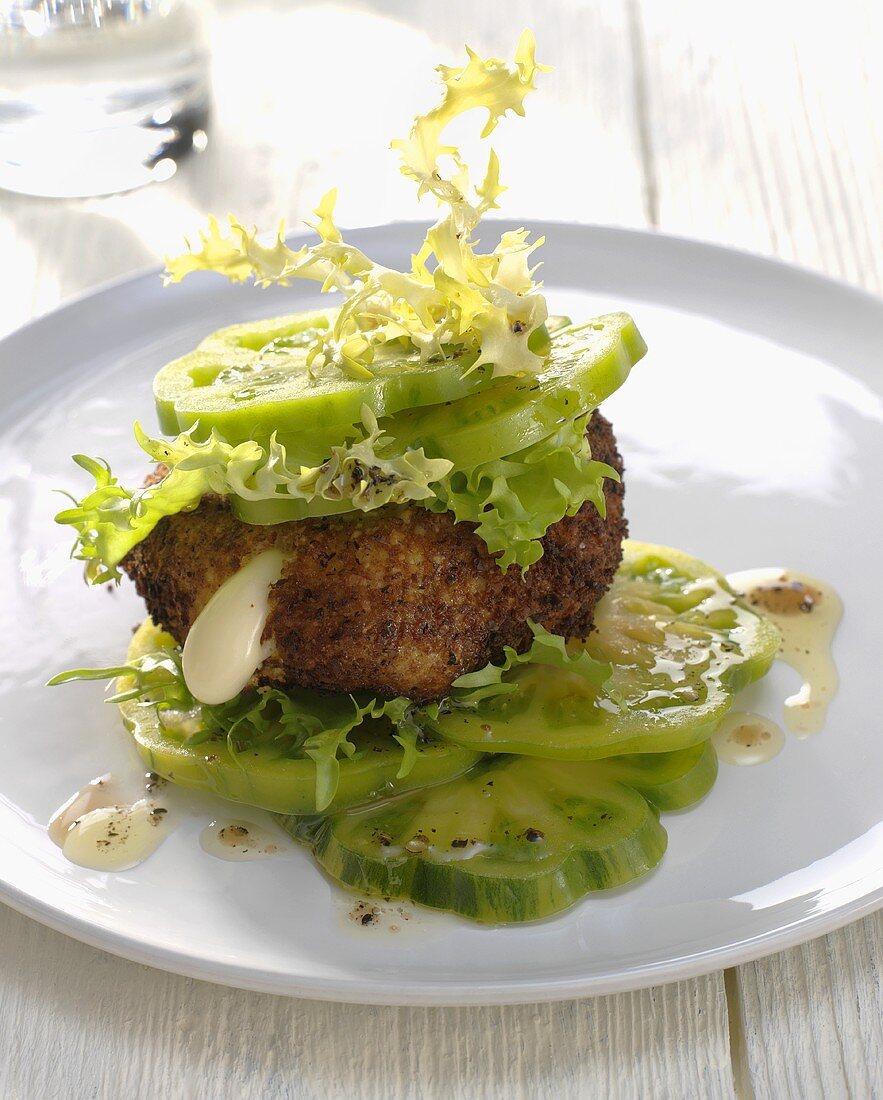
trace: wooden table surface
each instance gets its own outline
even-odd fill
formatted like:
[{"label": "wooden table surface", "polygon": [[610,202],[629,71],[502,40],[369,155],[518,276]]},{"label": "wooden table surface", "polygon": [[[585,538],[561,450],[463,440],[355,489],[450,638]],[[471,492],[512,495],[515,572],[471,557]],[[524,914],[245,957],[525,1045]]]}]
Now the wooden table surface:
[{"label": "wooden table surface", "polygon": [[[221,2],[213,33],[217,108],[208,149],[163,184],[122,196],[62,203],[0,194],[1,332],[12,329],[92,286],[156,261],[214,209],[271,226],[281,213],[296,226],[330,184],[342,183],[339,217],[344,224],[370,224],[412,214],[410,187],[398,178],[385,146],[431,98],[430,67],[454,57],[465,39],[484,52],[508,55],[522,25],[536,29],[540,57],[556,66],[528,105],[531,140],[519,143],[510,122],[498,138],[507,192],[502,213],[659,229],[780,257],[881,293],[883,278],[883,11],[876,1],[710,3],[706,0],[421,0],[279,3]],[[9,1100],[57,1097],[310,1097],[323,1098],[476,1097],[827,1097],[883,1095],[883,916],[876,915],[805,946],[728,971],[643,992],[539,1006],[449,1009],[372,1008],[298,1001],[231,990],[147,969],[79,944],[0,906],[0,1095]],[[369,96],[360,92],[367,68],[376,82]],[[552,148],[554,172],[535,167]]]}]

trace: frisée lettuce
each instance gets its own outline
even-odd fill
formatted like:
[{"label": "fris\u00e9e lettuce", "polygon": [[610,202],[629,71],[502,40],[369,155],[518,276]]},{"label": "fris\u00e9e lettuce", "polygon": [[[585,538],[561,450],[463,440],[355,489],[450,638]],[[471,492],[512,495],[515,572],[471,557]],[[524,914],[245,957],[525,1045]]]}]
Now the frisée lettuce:
[{"label": "fris\u00e9e lettuce", "polygon": [[206,494],[213,493],[231,498],[239,515],[252,522],[281,522],[293,517],[287,509],[298,504],[297,518],[326,514],[330,503],[336,511],[369,511],[390,504],[412,503],[436,512],[451,511],[457,521],[470,521],[503,571],[513,564],[525,571],[543,555],[541,540],[550,526],[591,500],[602,516],[605,512],[604,479],[620,480],[614,468],[592,459],[583,416],[565,422],[553,435],[510,457],[484,463],[469,471],[455,471],[448,459],[428,458],[422,448],[389,453],[390,439],[381,432],[371,411],[364,407],[363,420],[366,434],[359,442],[333,448],[329,459],[313,469],[289,460],[285,446],[273,438],[266,449],[253,442],[231,446],[215,434],[200,444],[187,432],[172,440],[151,438],[136,424],[135,436],[144,453],[169,471],[156,483],[131,489],[121,485],[106,462],[78,454],[74,460],[95,479],[95,488],[56,516],[56,521],[77,531],[73,557],[84,562],[88,582],[96,584],[120,580],[119,562],[165,517],[194,509]]},{"label": "fris\u00e9e lettuce", "polygon": [[[226,234],[215,217],[185,255],[167,259],[167,282],[177,282],[196,270],[212,270],[237,283],[251,277],[261,286],[304,279],[320,282],[322,291],[340,291],[345,299],[332,327],[317,334],[307,358],[312,371],[336,370],[350,377],[369,377],[377,347],[405,339],[427,360],[452,344],[477,351],[469,370],[491,363],[494,376],[539,374],[545,360],[529,348],[530,335],[542,326],[549,312],[529,259],[542,240],[530,244],[527,230],[504,232],[492,252],[478,254],[473,234],[483,214],[496,207],[501,191],[498,156],[491,150],[483,181],[473,189],[467,166],[455,146],[442,144],[444,129],[457,117],[475,108],[488,111],[481,138],[488,138],[506,112],[524,116],[524,99],[535,87],[535,76],[546,68],[536,62],[533,33],[523,32],[512,64],[468,50],[468,63],[460,68],[439,66],[444,91],[440,104],[415,120],[408,137],[392,143],[402,156],[402,173],[417,183],[419,195],[432,194],[446,212],[427,233],[406,273],[385,268],[345,241],[334,220],[336,190],[327,192],[316,211],[319,244],[288,248],[281,224],[273,242],[262,244],[257,229],[249,229],[231,215]],[[454,171],[443,175],[444,162],[450,162]]]},{"label": "fris\u00e9e lettuce", "polygon": [[148,535],[163,517],[194,509],[206,494],[213,493],[246,501],[299,500],[308,505],[317,501],[341,503],[353,510],[367,511],[391,503],[419,502],[434,495],[430,486],[448,474],[453,464],[444,459],[428,459],[421,448],[389,455],[387,441],[369,408],[362,407],[365,436],[357,443],[335,447],[326,461],[313,469],[290,461],[285,447],[273,437],[267,449],[252,441],[232,447],[214,433],[206,442],[196,442],[189,431],[172,440],[149,437],[136,423],[134,436],[144,452],[154,461],[167,467],[168,472],[156,483],[131,490],[119,484],[106,462],[78,454],[73,460],[96,479],[94,490],[55,517],[58,523],[73,526],[78,533],[73,557],[86,562],[87,579],[94,583],[120,579],[119,564],[128,552]]},{"label": "fris\u00e9e lettuce", "polygon": [[167,634],[161,636],[161,646],[117,667],[69,670],[50,679],[49,687],[81,680],[110,680],[118,689],[105,700],[117,704],[133,702],[156,711],[164,731],[185,745],[197,745],[221,736],[233,758],[242,758],[256,747],[271,748],[282,759],[309,757],[315,764],[315,806],[320,813],[330,805],[338,789],[341,757],[352,758],[359,749],[350,737],[365,723],[384,718],[390,724],[392,737],[403,748],[397,778],[405,778],[414,766],[423,729],[414,718],[415,706],[404,697],[384,700],[341,693],[330,694],[292,686],[283,691],[265,686],[243,692],[219,706],[204,704],[195,699],[185,684],[180,649]]},{"label": "fris\u00e9e lettuce", "polygon": [[[315,212],[319,243],[290,249],[281,231],[269,245],[233,218],[226,235],[212,218],[197,247],[167,263],[167,281],[175,282],[198,270],[215,270],[238,282],[251,277],[261,285],[309,278],[343,295],[341,308],[308,315],[312,323],[297,327],[292,345],[271,339],[272,354],[237,343],[235,337],[180,364],[177,380],[189,393],[207,394],[218,380],[247,373],[248,385],[203,402],[203,420],[188,418],[174,439],[153,438],[135,425],[136,439],[148,458],[166,468],[143,487],[127,489],[103,460],[77,454],[74,461],[94,478],[94,488],[55,518],[77,531],[73,556],[83,561],[91,583],[120,580],[120,562],[166,517],[194,509],[208,493],[227,498],[240,521],[263,525],[404,504],[421,506],[472,524],[501,569],[527,569],[543,555],[542,539],[551,525],[590,502],[605,515],[604,480],[618,476],[611,467],[593,460],[586,437],[587,416],[621,382],[645,348],[629,317],[620,313],[582,325],[547,328],[548,308],[530,260],[535,247],[525,229],[503,232],[494,250],[479,254],[475,230],[502,193],[497,155],[491,150],[482,182],[474,187],[460,151],[443,141],[445,130],[457,117],[476,108],[487,113],[481,137],[487,138],[506,114],[524,115],[524,103],[543,67],[536,62],[533,35],[523,32],[512,63],[470,51],[464,67],[439,67],[443,91],[439,105],[416,119],[407,138],[394,142],[404,174],[444,209],[403,272],[387,269],[345,241],[334,220],[335,191],[327,193]],[[370,390],[379,407],[361,403],[361,423],[354,423],[362,390]],[[297,448],[311,431],[313,449],[305,463]]]},{"label": "fris\u00e9e lettuce", "polygon": [[47,683],[52,687],[72,682],[108,680],[116,690],[105,701],[155,710],[165,735],[182,744],[193,747],[222,737],[229,753],[247,769],[255,748],[271,749],[280,760],[310,758],[315,764],[315,808],[320,813],[331,804],[339,787],[341,758],[353,759],[359,750],[358,729],[383,721],[402,752],[396,779],[405,779],[416,765],[420,749],[439,713],[452,707],[472,708],[485,699],[518,690],[509,673],[525,664],[538,663],[564,667],[598,685],[609,679],[610,666],[591,659],[585,652],[569,655],[563,639],[531,623],[535,639],[527,652],[520,655],[507,646],[503,662],[458,678],[447,701],[422,707],[403,697],[384,700],[358,694],[321,692],[299,687],[246,689],[226,703],[215,705],[201,703],[191,694],[184,679],[181,650],[170,636],[151,627],[154,647],[118,666],[75,669],[58,674]]},{"label": "fris\u00e9e lettuce", "polygon": [[551,436],[511,456],[484,463],[465,473],[457,472],[439,482],[433,496],[420,502],[426,509],[451,511],[457,521],[467,521],[476,524],[475,532],[485,543],[503,571],[513,564],[525,571],[543,556],[542,538],[550,527],[566,516],[575,515],[586,501],[592,502],[602,517],[606,515],[605,479],[620,481],[618,472],[607,464],[593,460],[585,433],[586,417],[579,417],[565,423]]}]

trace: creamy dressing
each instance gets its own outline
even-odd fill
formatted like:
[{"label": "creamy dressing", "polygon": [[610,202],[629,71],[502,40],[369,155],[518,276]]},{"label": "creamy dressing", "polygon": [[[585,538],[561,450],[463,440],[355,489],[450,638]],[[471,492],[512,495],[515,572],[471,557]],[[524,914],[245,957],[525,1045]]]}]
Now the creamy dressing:
[{"label": "creamy dressing", "polygon": [[105,808],[123,799],[119,781],[109,773],[92,780],[73,795],[54,813],[48,824],[47,831],[50,839],[59,847],[63,847],[67,833],[79,818],[98,808]]},{"label": "creamy dressing", "polygon": [[[710,616],[713,612],[721,610],[729,610],[733,604],[733,597],[721,586],[716,581],[714,589],[702,598],[699,605],[703,613]],[[686,584],[683,589],[683,595],[688,596],[700,592],[707,591],[709,584],[708,579],[698,579]]]},{"label": "creamy dressing", "polygon": [[[217,812],[224,804],[218,800],[174,785],[152,772],[122,778],[109,774],[94,779],[71,797],[51,818],[47,830],[49,837],[72,863],[97,871],[125,871],[141,863],[155,851],[172,830],[188,817],[197,817]],[[244,861],[290,854],[298,849],[296,843],[285,835],[250,821],[214,818],[200,833],[200,846],[210,855],[229,861]]]},{"label": "creamy dressing", "polygon": [[62,849],[64,856],[73,863],[97,871],[118,871],[127,870],[143,862],[157,849],[173,827],[169,808],[161,804],[155,795],[166,784],[152,773],[147,773],[141,785],[140,797],[127,801],[125,785],[117,778],[109,774],[96,778],[71,797],[51,818],[47,831],[51,840]]},{"label": "creamy dressing", "polygon": [[494,850],[494,845],[463,838],[467,842],[457,841],[453,842],[450,847],[442,847],[434,845],[429,846],[435,860],[442,863],[466,861],[485,852]]},{"label": "creamy dressing", "polygon": [[730,764],[746,766],[768,762],[780,752],[785,743],[785,734],[775,722],[759,714],[744,712],[730,712],[712,737],[712,742],[720,760]]},{"label": "creamy dressing", "polygon": [[187,686],[196,699],[207,704],[220,704],[233,698],[242,690],[269,654],[269,646],[261,641],[269,610],[269,592],[281,575],[284,560],[281,551],[269,550],[254,557],[215,592],[192,625],[183,649],[183,674]]},{"label": "creamy dressing", "polygon": [[285,855],[295,850],[293,842],[251,821],[237,820],[222,821],[214,820],[200,833],[200,843],[204,851],[217,858],[229,861],[247,861],[267,858],[278,855]]},{"label": "creamy dressing", "polygon": [[820,731],[824,724],[828,707],[839,686],[839,677],[832,655],[832,641],[843,612],[842,601],[831,586],[813,577],[791,570],[774,568],[753,570],[731,574],[727,579],[734,589],[744,595],[746,602],[775,623],[783,636],[778,657],[802,676],[804,681],[799,691],[785,700],[785,720],[789,730],[801,737]]},{"label": "creamy dressing", "polygon": [[133,868],[149,857],[160,845],[170,830],[165,808],[155,806],[151,800],[141,799],[130,805],[121,805],[94,809],[78,819],[72,826],[66,835],[62,850],[68,860],[81,866],[100,871],[121,871]]},{"label": "creamy dressing", "polygon": [[[652,675],[664,675],[674,684],[678,684],[686,681],[686,669],[683,663],[664,657],[657,657],[653,665],[649,670]],[[648,692],[645,697],[651,698],[658,693]]]}]

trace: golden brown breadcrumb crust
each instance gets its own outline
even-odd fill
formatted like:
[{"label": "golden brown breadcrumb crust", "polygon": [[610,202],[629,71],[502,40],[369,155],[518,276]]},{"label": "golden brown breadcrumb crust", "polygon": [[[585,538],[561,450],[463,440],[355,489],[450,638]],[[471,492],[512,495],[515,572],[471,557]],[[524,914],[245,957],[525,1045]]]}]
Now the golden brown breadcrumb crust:
[{"label": "golden brown breadcrumb crust", "polygon": [[[421,702],[442,697],[456,677],[500,657],[505,644],[523,651],[532,638],[526,621],[532,618],[557,634],[584,636],[591,628],[594,607],[607,588],[621,559],[621,541],[627,535],[622,485],[606,481],[607,517],[603,521],[591,503],[551,527],[543,539],[544,555],[523,577],[515,566],[503,574],[470,524],[456,523],[450,513],[435,514],[417,506],[389,507],[372,512],[253,527],[238,520],[220,497],[206,498],[196,510],[163,519],[149,537],[132,550],[123,563],[153,619],[181,642],[210,596],[253,555],[273,547],[287,556],[282,578],[272,589],[265,638],[273,643],[274,651],[258,672],[258,682],[340,691],[365,691],[388,697],[403,695]],[[587,428],[593,456],[623,471],[610,423],[595,412]]]}]

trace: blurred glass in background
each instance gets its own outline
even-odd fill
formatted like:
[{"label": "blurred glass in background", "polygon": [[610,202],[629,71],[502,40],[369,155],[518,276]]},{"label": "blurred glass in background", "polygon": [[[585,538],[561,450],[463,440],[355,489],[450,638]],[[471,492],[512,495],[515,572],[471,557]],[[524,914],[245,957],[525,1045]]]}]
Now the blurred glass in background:
[{"label": "blurred glass in background", "polygon": [[192,149],[204,148],[210,98],[207,34],[207,0],[0,0],[0,188],[30,194],[55,197],[96,196],[127,190],[174,175],[178,159]]}]

